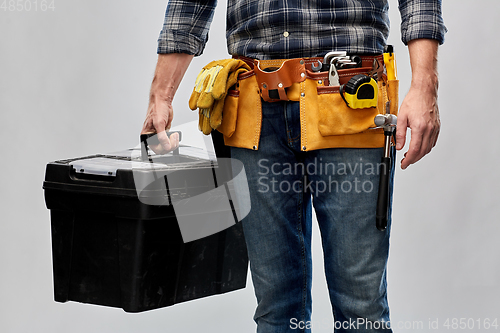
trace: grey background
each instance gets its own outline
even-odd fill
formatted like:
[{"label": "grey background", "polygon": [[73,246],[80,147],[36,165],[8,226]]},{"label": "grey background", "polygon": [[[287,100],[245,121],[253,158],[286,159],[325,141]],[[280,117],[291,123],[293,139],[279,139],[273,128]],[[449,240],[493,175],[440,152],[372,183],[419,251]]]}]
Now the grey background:
[{"label": "grey background", "polygon": [[[42,185],[46,163],[54,160],[120,150],[136,145],[148,102],[148,92],[156,60],[156,40],[162,24],[166,0],[135,1],[55,0],[55,11],[35,11],[33,0],[31,10],[12,11],[0,9],[0,141],[2,146],[0,199],[0,331],[6,333],[39,332],[253,332],[255,328],[252,319],[255,302],[251,285],[244,290],[138,314],[127,314],[121,310],[71,302],[64,304],[53,302],[49,211],[45,208]],[[388,270],[389,292],[393,326],[422,322],[425,329],[400,331],[446,332],[444,325],[447,318],[462,318],[474,320],[474,331],[478,331],[479,320],[500,318],[500,265],[498,184],[499,145],[497,99],[499,90],[498,63],[499,2],[495,0],[482,1],[444,0],[444,16],[449,32],[440,51],[440,107],[443,126],[438,144],[431,154],[405,171],[397,170],[395,192],[391,252]],[[194,60],[174,101],[176,127],[196,120],[196,114],[188,111],[187,101],[199,68],[213,59],[227,58],[224,33],[225,1],[220,1],[205,54]],[[314,332],[331,332],[331,315],[323,274],[319,235],[316,227],[314,237]],[[399,15],[396,1],[391,1],[392,34],[389,41],[396,46],[399,77],[402,97],[409,89],[410,75],[407,51],[399,40]],[[428,329],[428,322],[439,319],[439,329]],[[194,136],[198,133],[195,125],[186,130]]]}]

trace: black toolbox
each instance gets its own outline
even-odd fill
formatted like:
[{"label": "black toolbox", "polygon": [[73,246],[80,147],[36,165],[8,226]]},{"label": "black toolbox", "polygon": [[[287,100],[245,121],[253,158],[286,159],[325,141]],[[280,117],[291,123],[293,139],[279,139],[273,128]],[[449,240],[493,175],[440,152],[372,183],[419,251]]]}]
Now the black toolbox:
[{"label": "black toolbox", "polygon": [[[112,154],[96,155],[52,162],[47,165],[44,184],[45,200],[51,215],[54,291],[55,302],[73,301],[121,308],[128,312],[137,312],[159,308],[190,300],[244,288],[246,284],[248,261],[243,233],[233,203],[229,200],[232,211],[220,212],[225,224],[220,231],[201,238],[186,241],[178,222],[179,218],[174,209],[175,203],[186,204],[192,198],[225,187],[227,193],[232,193],[230,167],[223,167],[214,156],[207,156],[197,148],[181,145],[177,152],[161,156],[155,156],[146,163],[140,159],[140,148],[132,149]],[[213,211],[207,215],[213,220],[218,213]]]}]

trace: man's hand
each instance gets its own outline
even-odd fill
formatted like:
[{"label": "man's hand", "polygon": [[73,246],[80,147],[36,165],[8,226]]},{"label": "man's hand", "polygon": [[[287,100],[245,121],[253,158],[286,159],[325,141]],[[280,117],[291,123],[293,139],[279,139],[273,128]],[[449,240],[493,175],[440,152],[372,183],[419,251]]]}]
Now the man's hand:
[{"label": "man's hand", "polygon": [[158,154],[165,154],[175,149],[179,146],[179,136],[177,132],[168,137],[165,131],[170,129],[173,116],[173,110],[171,100],[166,100],[158,96],[151,95],[148,110],[141,134],[158,133],[157,136],[160,143],[159,145],[151,145],[151,148]]},{"label": "man's hand", "polygon": [[438,84],[437,67],[437,56],[438,42],[434,40],[424,39],[412,40],[408,45],[410,54],[410,59],[412,70],[412,80],[410,89],[401,106],[398,116],[396,139],[397,142],[396,149],[400,150],[405,146],[407,128],[411,128],[411,138],[409,148],[401,162],[401,168],[405,169],[411,164],[415,163],[431,151],[436,144],[440,129],[440,123],[437,99]]},{"label": "man's hand", "polygon": [[173,116],[173,112],[172,103],[174,95],[193,57],[192,55],[184,54],[160,54],[158,60],[153,81],[151,87],[148,110],[141,134],[157,133],[158,139],[160,143],[159,145],[150,146],[153,151],[158,154],[164,154],[175,149],[179,146],[179,137],[178,133],[174,133],[169,138],[166,133],[170,129]]}]

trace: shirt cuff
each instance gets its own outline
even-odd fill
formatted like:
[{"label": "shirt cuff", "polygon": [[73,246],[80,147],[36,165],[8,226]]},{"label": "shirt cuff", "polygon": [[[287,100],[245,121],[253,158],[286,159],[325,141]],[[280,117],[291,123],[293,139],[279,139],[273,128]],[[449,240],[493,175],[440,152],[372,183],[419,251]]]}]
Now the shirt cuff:
[{"label": "shirt cuff", "polygon": [[441,1],[415,1],[417,2],[406,1],[407,5],[401,8],[400,8],[402,20],[401,27],[401,39],[406,46],[410,40],[425,38],[437,40],[440,44],[444,44],[444,37],[447,30],[444,24],[441,13]]},{"label": "shirt cuff", "polygon": [[162,30],[158,39],[158,45],[157,52],[158,54],[177,53],[184,53],[196,56],[198,56],[202,54],[206,44],[206,40],[201,40],[198,36],[190,34],[184,31],[174,30],[170,30],[168,31]]}]

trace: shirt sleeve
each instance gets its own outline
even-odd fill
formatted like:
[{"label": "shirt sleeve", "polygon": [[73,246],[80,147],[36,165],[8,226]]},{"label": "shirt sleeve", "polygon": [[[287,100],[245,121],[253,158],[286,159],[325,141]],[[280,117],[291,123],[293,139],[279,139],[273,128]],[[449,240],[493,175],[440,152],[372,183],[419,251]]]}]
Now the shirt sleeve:
[{"label": "shirt sleeve", "polygon": [[443,21],[441,8],[442,2],[441,0],[399,0],[399,8],[401,15],[401,39],[405,45],[412,40],[422,38],[437,40],[442,45],[444,41],[444,36],[447,31]]},{"label": "shirt sleeve", "polygon": [[158,39],[158,46],[157,53],[161,54],[168,53],[185,53],[197,56],[201,55],[208,40],[208,33],[209,29],[217,2],[217,0],[170,0],[167,6],[164,23]]}]

